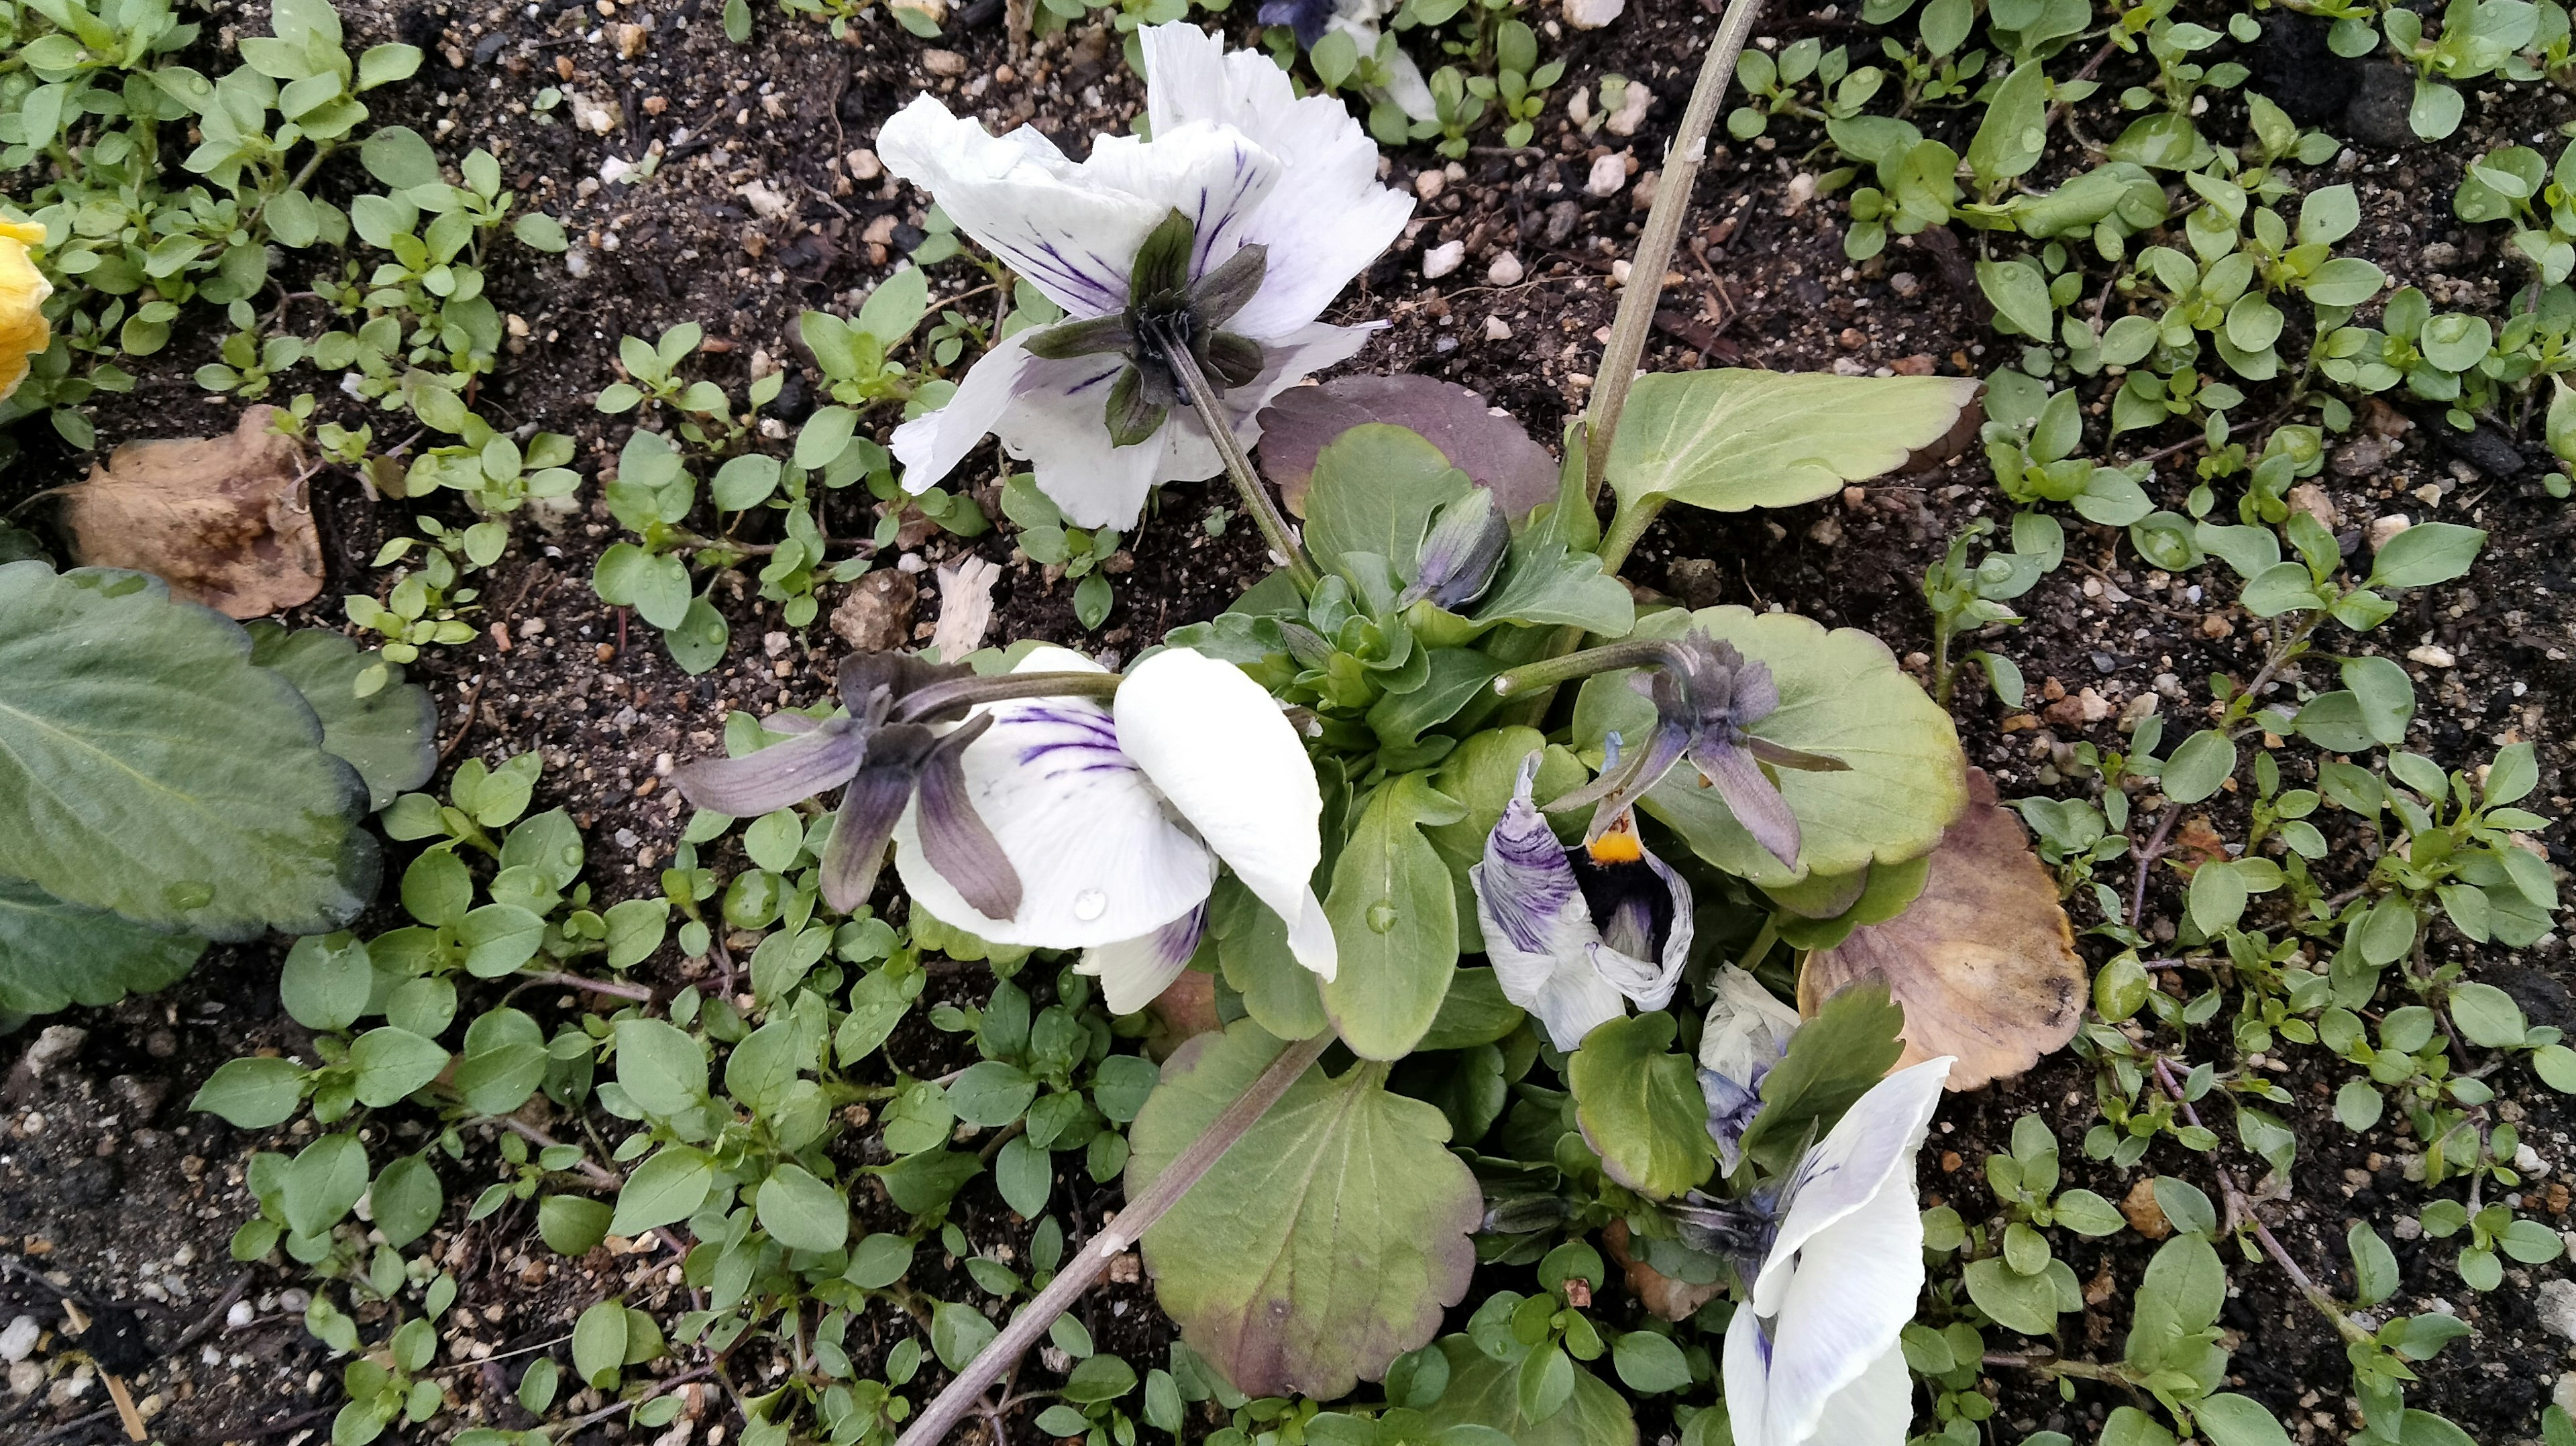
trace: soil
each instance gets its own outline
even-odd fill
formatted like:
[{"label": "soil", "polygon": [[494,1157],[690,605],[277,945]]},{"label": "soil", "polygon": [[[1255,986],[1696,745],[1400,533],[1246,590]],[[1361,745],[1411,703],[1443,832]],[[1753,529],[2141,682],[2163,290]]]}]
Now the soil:
[{"label": "soil", "polygon": [[[922,236],[924,199],[861,158],[881,120],[915,91],[1067,143],[1129,123],[1142,100],[1111,33],[1083,26],[1015,58],[989,4],[937,41],[915,39],[870,10],[839,39],[766,9],[749,46],[733,46],[702,0],[396,5],[360,0],[345,11],[353,45],[404,38],[432,54],[418,78],[369,97],[378,119],[494,151],[524,201],[564,219],[576,249],[563,259],[500,246],[489,289],[519,327],[479,407],[496,422],[574,433],[586,476],[617,455],[630,421],[595,413],[620,338],[695,320],[728,348],[697,365],[734,394],[772,364],[796,379],[772,413],[792,424],[815,382],[792,337],[803,309],[849,310]],[[231,1262],[224,1243],[253,1207],[242,1177],[250,1152],[284,1144],[184,1109],[210,1071],[238,1053],[310,1047],[276,1002],[281,943],[221,948],[164,995],[42,1020],[86,1031],[69,1058],[7,1075],[0,1176],[0,1326],[23,1311],[46,1323],[43,1390],[0,1402],[0,1441],[122,1440],[96,1371],[115,1371],[168,1442],[287,1440],[328,1427],[338,1370],[301,1326],[298,1276]],[[1448,377],[1479,389],[1552,445],[1587,394],[1643,199],[1716,18],[1691,0],[1641,0],[1612,28],[1542,36],[1568,64],[1561,97],[1613,73],[1656,97],[1633,137],[1577,132],[1554,103],[1534,148],[1391,152],[1388,181],[1429,197],[1403,242],[1346,294],[1333,320],[1390,322],[1356,366]],[[655,891],[684,809],[660,777],[715,744],[727,712],[814,702],[841,645],[821,622],[799,631],[743,590],[721,598],[735,641],[724,666],[691,679],[590,592],[590,564],[617,531],[596,502],[552,534],[526,524],[485,585],[480,637],[423,658],[449,761],[542,752],[537,805],[571,809],[591,844],[587,881],[607,900]],[[1982,374],[1993,365],[1962,230],[1847,263],[1840,201],[1793,200],[1833,159],[1817,127],[1780,117],[1760,142],[1721,147],[1705,173],[1646,364]],[[2538,809],[2567,807],[2571,513],[2542,492],[2537,416],[2466,442],[2424,412],[2380,462],[2319,477],[2353,533],[2389,511],[2485,526],[2491,547],[2465,585],[2419,594],[2370,644],[2396,655],[2435,646],[2455,662],[2411,665],[2423,702],[2409,745],[2449,767],[2474,767],[2505,741],[2539,744]],[[2076,741],[2118,747],[2122,712],[2149,695],[2178,727],[2213,673],[2245,678],[2261,663],[2265,625],[2203,596],[2233,583],[2147,572],[2115,531],[2069,523],[2068,565],[2020,601],[2029,621],[1980,641],[2019,660],[2035,695],[2023,712],[1963,684],[1956,709],[1964,743],[2008,795],[2084,792],[2062,775]],[[2539,1327],[2534,1290],[2565,1266],[2514,1267],[2495,1293],[2467,1291],[2442,1245],[2405,1236],[2430,1192],[2404,1178],[2412,1142],[2387,1127],[2355,1137],[2331,1119],[2336,1072],[2293,1050],[2278,1081],[2299,1100],[2297,1178],[2263,1215],[2320,1284],[2345,1290],[2343,1230],[2367,1217],[2396,1245],[2406,1285],[2386,1311],[2448,1309],[2475,1327],[2409,1393],[2491,1445],[2531,1439],[2570,1345]],[[1781,607],[1877,633],[1921,672],[1931,633],[1919,580],[1961,526],[2010,511],[1974,447],[1943,465],[1779,513],[1668,513],[1637,550],[1630,577],[1687,603]],[[2450,144],[2389,149],[2374,69],[2323,52],[2311,21],[2276,12],[2255,45],[2226,44],[2308,122],[2360,139],[2317,177],[2355,183],[2367,219],[2346,247],[2449,304],[2498,315],[2520,267],[2448,210],[2464,159],[2510,140],[2554,146],[2576,102],[2547,84],[2472,94],[2469,125]],[[609,1291],[675,1315],[674,1259],[659,1248],[566,1261],[537,1246],[525,1204],[468,1225],[455,1204],[425,1247],[463,1283],[439,1369],[458,1420],[531,1425],[509,1395],[529,1352],[562,1349],[574,1314]],[[1003,564],[993,633],[1126,653],[1221,608],[1265,566],[1244,518],[1213,538],[1197,521],[1220,491],[1176,486],[1115,566],[1118,605],[1096,633],[1074,621],[1070,585],[1015,554],[1006,535],[927,536],[897,563],[921,584],[905,626],[924,636],[939,607],[935,568],[972,553]],[[2118,1200],[2140,1174],[2169,1171],[2214,1188],[2208,1161],[2165,1146],[2125,1173],[2080,1158],[2089,1072],[2064,1055],[2026,1076],[1949,1102],[1924,1162],[1923,1188],[1977,1222],[1993,1212],[1979,1165],[2030,1110],[2059,1127],[2069,1179]],[[2241,1263],[2226,1317],[2239,1382],[2310,1441],[2351,1431],[2339,1340],[2271,1266]],[[221,332],[184,331],[96,420],[100,443],[230,428],[240,405],[194,385]],[[330,582],[295,622],[339,627],[338,597],[388,583],[369,561],[418,511],[464,523],[452,499],[371,503],[351,477],[316,483]],[[2525,1185],[2525,1211],[2562,1227],[2576,1160],[2561,1099],[2518,1081],[2505,1103],[2548,1168]],[[2120,1395],[1999,1368],[2000,1424],[2090,1437]],[[1082,1306],[1094,1337],[1134,1361],[1158,1360],[1169,1329],[1128,1271]],[[2482,950],[2475,964],[2563,1027],[2576,966],[2556,934],[2517,956]],[[2109,103],[2141,63],[2115,54],[2033,180],[2066,176],[2123,123]],[[1029,1228],[978,1183],[952,1213],[974,1246],[1027,1250]],[[0,509],[86,467],[32,425]],[[2069,1352],[2113,1359],[2128,1318],[2120,1289],[2065,1324]],[[2133,1281],[2151,1247],[2129,1234],[2071,1249],[2078,1278]],[[213,73],[236,33],[261,33],[261,7],[216,2],[196,64]],[[891,1051],[934,1075],[969,1057],[915,1014]],[[1769,26],[1766,46],[1808,34],[1874,51],[1875,36],[1830,10]],[[487,1131],[445,1182],[452,1203],[505,1176]],[[1067,1172],[1056,1205],[1093,1229],[1118,1195]],[[850,1334],[863,1373],[899,1334],[882,1307]],[[1607,199],[1584,193],[1596,157],[1629,155],[1631,184]],[[980,965],[942,971],[933,994],[970,1004],[990,987]],[[2160,464],[2150,492],[2174,506],[2191,483],[2187,454]],[[597,185],[603,162],[660,155],[644,183]],[[963,261],[934,269],[937,295],[974,293],[985,277]],[[2147,910],[2168,938],[2180,896],[2160,871]],[[1916,117],[1963,150],[1973,111]],[[1461,240],[1466,264],[1426,282],[1423,254]],[[308,372],[325,418],[371,419]],[[2237,135],[2242,103],[2214,94],[2209,132]],[[606,136],[561,122],[587,106],[614,111]],[[2229,1136],[2222,1160],[2252,1186],[2260,1165]],[[550,84],[578,99],[543,118],[528,106]],[[88,1337],[61,1334],[66,1299],[97,1323]],[[2333,869],[2359,878],[2358,841],[2339,837]],[[1642,1404],[1645,1440],[1670,1434],[1663,1406]],[[1509,252],[1525,278],[1494,285],[1488,265]],[[325,193],[357,183],[344,161],[321,174]],[[1598,1309],[1624,1322],[1635,1304],[1610,1290]],[[1472,1299],[1527,1272],[1488,1271]],[[673,957],[637,977],[678,982]],[[2183,4],[2214,25],[2233,7]],[[705,1397],[705,1440],[725,1410]],[[2129,437],[2139,453],[2183,438]]]}]

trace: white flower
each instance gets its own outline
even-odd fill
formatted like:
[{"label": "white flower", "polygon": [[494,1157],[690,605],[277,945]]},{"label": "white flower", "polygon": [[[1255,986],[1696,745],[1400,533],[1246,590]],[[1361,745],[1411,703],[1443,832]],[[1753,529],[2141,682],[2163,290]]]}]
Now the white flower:
[{"label": "white flower", "polygon": [[1736,1446],[1902,1446],[1911,1416],[1910,1379],[1899,1344],[1900,1331],[1913,1317],[1924,1274],[1914,1163],[1952,1062],[1947,1056],[1897,1072],[1876,1084],[1798,1164],[1785,1193],[1785,1213],[1727,1333],[1723,1363],[1726,1405]]},{"label": "white flower", "polygon": [[1774,997],[1752,974],[1732,964],[1724,964],[1714,975],[1715,996],[1707,1013],[1700,1044],[1698,1077],[1709,1111],[1709,1129],[1718,1147],[1722,1168],[1731,1175],[1740,1159],[1737,1143],[1760,1109],[1758,1090],[1764,1076],[1783,1055],[1801,1019],[1795,1009]]},{"label": "white flower", "polygon": [[[1018,875],[1022,892],[1015,916],[1002,920],[978,912],[923,854],[918,805],[906,810],[894,830],[897,870],[915,905],[953,926],[1000,944],[1087,949],[1079,970],[1100,976],[1113,1011],[1141,1009],[1177,976],[1195,950],[1220,862],[1288,923],[1290,947],[1302,964],[1330,980],[1338,960],[1334,937],[1309,880],[1321,857],[1319,787],[1302,743],[1271,697],[1237,667],[1178,647],[1151,656],[1128,673],[1108,708],[1090,698],[1046,697],[981,704],[971,716],[993,721],[962,753],[965,795]],[[1014,672],[1104,671],[1091,661],[1059,647],[1033,649]]]},{"label": "white flower", "polygon": [[1522,764],[1513,798],[1489,836],[1482,861],[1469,869],[1481,929],[1498,984],[1508,999],[1539,1016],[1557,1050],[1574,1051],[1594,1027],[1625,1015],[1624,998],[1652,1011],[1668,1003],[1694,937],[1689,885],[1644,847],[1627,812],[1588,846],[1568,849],[1560,845],[1531,796],[1542,755],[1534,751]]},{"label": "white flower", "polygon": [[[1128,315],[1132,276],[1147,237],[1176,212],[1193,228],[1186,281],[1198,283],[1253,246],[1260,284],[1223,325],[1259,349],[1220,399],[1240,440],[1258,440],[1257,414],[1268,400],[1309,373],[1353,356],[1370,329],[1319,324],[1325,306],[1394,240],[1411,212],[1411,199],[1377,184],[1378,151],[1337,98],[1296,96],[1285,73],[1261,53],[1226,53],[1220,41],[1184,23],[1141,29],[1152,140],[1103,135],[1079,165],[1026,126],[996,138],[924,95],[884,124],[877,148],[891,171],[930,192],[959,228],[986,246],[1079,323]],[[997,434],[1011,456],[1034,460],[1037,484],[1075,526],[1132,528],[1154,484],[1214,477],[1222,468],[1213,442],[1185,404],[1131,445],[1114,445],[1106,417],[1110,394],[1134,358],[1111,354],[1038,356],[1026,331],[1000,343],[976,363],[945,408],[900,426],[892,444],[906,465],[905,487],[920,492],[944,478],[986,434]]]}]

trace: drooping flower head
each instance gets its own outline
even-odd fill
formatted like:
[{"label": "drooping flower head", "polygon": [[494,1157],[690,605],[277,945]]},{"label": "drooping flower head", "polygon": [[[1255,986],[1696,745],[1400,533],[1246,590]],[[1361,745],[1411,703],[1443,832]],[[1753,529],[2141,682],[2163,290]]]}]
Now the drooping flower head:
[{"label": "drooping flower head", "polygon": [[1767,1245],[1739,1267],[1749,1294],[1728,1326],[1722,1370],[1732,1435],[1739,1446],[1902,1446],[1911,1416],[1911,1386],[1899,1343],[1924,1282],[1923,1239],[1913,1164],[1953,1061],[1945,1056],[1898,1072],[1874,1085],[1799,1162],[1772,1203]]},{"label": "drooping flower head", "polygon": [[44,352],[50,344],[50,329],[41,307],[53,290],[34,263],[28,247],[45,242],[46,230],[43,226],[0,219],[0,401],[13,394],[29,375],[31,358]]},{"label": "drooping flower head", "polygon": [[1513,798],[1488,838],[1483,860],[1469,870],[1488,956],[1506,998],[1539,1016],[1557,1049],[1572,1052],[1594,1027],[1625,1014],[1624,999],[1654,1010],[1668,1004],[1693,939],[1692,897],[1687,882],[1646,849],[1629,814],[1586,845],[1571,850],[1559,844],[1531,797],[1542,755],[1534,751],[1522,764]]},{"label": "drooping flower head", "polygon": [[741,818],[767,814],[836,786],[847,785],[822,862],[821,891],[830,907],[847,913],[868,900],[896,822],[919,791],[929,845],[961,887],[1003,915],[1017,910],[1021,886],[1014,871],[964,796],[958,755],[991,725],[979,719],[951,728],[962,708],[921,721],[891,721],[895,707],[908,696],[967,673],[964,665],[940,665],[900,653],[868,653],[844,659],[836,681],[847,715],[820,721],[785,712],[763,721],[765,729],[798,735],[738,758],[694,762],[675,773],[674,784],[696,806]]},{"label": "drooping flower head", "polygon": [[1797,1011],[1771,994],[1753,975],[1731,963],[1720,966],[1713,977],[1715,996],[1707,1014],[1699,1047],[1697,1076],[1708,1108],[1710,1132],[1717,1146],[1722,1169],[1731,1175],[1742,1158],[1739,1142],[1761,1107],[1759,1088],[1766,1073],[1782,1058],[1800,1021]]},{"label": "drooping flower head", "polygon": [[1797,819],[1760,764],[1809,771],[1841,771],[1848,766],[1839,760],[1775,744],[1748,731],[1779,708],[1780,694],[1766,663],[1748,660],[1731,644],[1696,628],[1678,639],[1630,644],[1655,665],[1631,676],[1631,686],[1654,702],[1658,720],[1647,743],[1621,763],[1606,762],[1598,779],[1549,805],[1554,810],[1595,803],[1591,834],[1597,837],[1656,785],[1675,764],[1687,756],[1706,785],[1716,788],[1734,816],[1760,845],[1787,866],[1795,867],[1802,838]]},{"label": "drooping flower head", "polygon": [[[894,832],[898,870],[915,906],[993,943],[1088,950],[1077,969],[1100,976],[1112,1011],[1140,1009],[1176,977],[1198,946],[1209,894],[1221,863],[1287,922],[1290,948],[1301,963],[1330,980],[1338,963],[1334,937],[1309,880],[1321,857],[1321,793],[1303,744],[1271,698],[1237,666],[1175,647],[1150,656],[1127,673],[1109,704],[1076,695],[1017,698],[978,706],[967,725],[978,733],[962,750],[962,794],[1024,886],[1016,912],[990,910],[959,882],[929,840],[929,796],[899,821]],[[1106,672],[1081,655],[1051,647],[1032,650],[1018,672]]]},{"label": "drooping flower head", "polygon": [[1511,544],[1510,527],[1490,489],[1480,486],[1443,508],[1424,538],[1419,554],[1416,580],[1395,598],[1398,609],[1425,598],[1447,611],[1458,612],[1473,604],[1491,585]]},{"label": "drooping flower head", "polygon": [[[1387,0],[1264,0],[1256,16],[1261,24],[1289,26],[1300,48],[1310,51],[1330,32],[1349,35],[1362,58],[1376,56],[1380,50],[1379,20],[1394,6]],[[1400,49],[1391,49],[1382,86],[1367,89],[1370,100],[1388,100],[1417,122],[1436,118],[1437,104],[1416,63]]]},{"label": "drooping flower head", "polygon": [[910,490],[925,490],[946,476],[986,434],[998,435],[1010,455],[1034,460],[1036,482],[1075,526],[1132,528],[1153,485],[1215,476],[1222,466],[1215,445],[1173,381],[1169,351],[1185,350],[1209,380],[1240,441],[1257,440],[1259,409],[1302,376],[1352,356],[1371,328],[1319,324],[1323,308],[1396,237],[1410,213],[1411,199],[1376,182],[1377,149],[1336,98],[1296,96],[1287,76],[1263,54],[1236,52],[1187,23],[1141,29],[1152,140],[1103,135],[1078,165],[1026,126],[997,138],[924,95],[884,124],[877,148],[893,173],[930,191],[952,220],[1065,310],[1068,324],[1003,340],[975,364],[945,408],[905,423],[893,438]]}]

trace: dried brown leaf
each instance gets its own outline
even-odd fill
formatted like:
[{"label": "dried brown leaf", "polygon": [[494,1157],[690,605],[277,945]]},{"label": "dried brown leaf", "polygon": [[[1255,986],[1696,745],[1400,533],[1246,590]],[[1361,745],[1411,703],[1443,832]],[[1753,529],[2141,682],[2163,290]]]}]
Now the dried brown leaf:
[{"label": "dried brown leaf", "polygon": [[1727,1288],[1723,1281],[1699,1286],[1672,1278],[1631,1255],[1627,1247],[1630,1237],[1625,1220],[1615,1220],[1603,1231],[1603,1240],[1614,1262],[1621,1267],[1630,1290],[1651,1313],[1670,1321],[1686,1320]]},{"label": "dried brown leaf", "polygon": [[1964,1091],[2025,1070],[2070,1039],[2078,1024],[2088,979],[2052,879],[2030,849],[2020,819],[1999,805],[1993,784],[1981,770],[1969,769],[1969,808],[1947,831],[1931,858],[1925,889],[1903,913],[1885,923],[1860,927],[1840,944],[1811,954],[1800,979],[1800,1009],[1808,1016],[1845,984],[1880,976],[1905,1010],[1903,1067],[1945,1054],[1957,1057],[1948,1088]]},{"label": "dried brown leaf", "polygon": [[247,408],[233,434],[211,438],[149,440],[122,445],[84,482],[62,489],[60,518],[71,539],[71,553],[81,564],[135,569],[156,574],[170,583],[173,593],[240,619],[269,615],[307,602],[320,593],[326,575],[301,469],[302,451],[296,440],[270,429],[277,409],[263,405]]}]

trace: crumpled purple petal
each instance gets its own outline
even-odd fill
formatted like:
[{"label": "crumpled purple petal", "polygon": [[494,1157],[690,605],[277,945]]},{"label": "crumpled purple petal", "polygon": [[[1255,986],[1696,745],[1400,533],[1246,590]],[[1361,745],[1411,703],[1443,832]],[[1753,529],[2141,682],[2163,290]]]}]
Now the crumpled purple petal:
[{"label": "crumpled purple petal", "polygon": [[846,781],[857,771],[868,748],[868,738],[854,719],[840,718],[824,722],[799,735],[742,757],[700,760],[681,767],[673,776],[673,783],[694,806],[738,818],[759,817],[821,793]]},{"label": "crumpled purple petal", "polygon": [[1703,741],[1690,756],[1705,780],[1715,787],[1731,812],[1751,836],[1786,867],[1795,868],[1802,841],[1799,822],[1776,785],[1763,772],[1750,751],[1735,743],[1713,744]]}]

